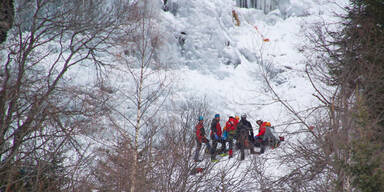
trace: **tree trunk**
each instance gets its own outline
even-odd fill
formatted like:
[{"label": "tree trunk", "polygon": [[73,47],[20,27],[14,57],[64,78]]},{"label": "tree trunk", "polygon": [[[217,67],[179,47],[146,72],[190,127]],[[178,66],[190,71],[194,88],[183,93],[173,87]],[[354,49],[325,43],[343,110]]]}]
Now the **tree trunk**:
[{"label": "tree trunk", "polygon": [[[131,177],[132,184],[130,190],[130,192],[134,192],[135,191],[136,181],[136,175],[138,168],[138,146],[141,122],[142,114],[141,115],[142,101],[142,95],[144,79],[145,58],[144,56],[145,54],[145,49],[144,49],[142,54],[143,56],[141,62],[140,76],[139,81],[137,93],[137,115],[135,131],[134,152],[133,167]],[[143,24],[144,26],[144,21]],[[141,34],[144,35],[146,34]]]},{"label": "tree trunk", "polygon": [[6,40],[7,34],[7,33],[12,26],[13,25],[14,11],[14,4],[13,0],[1,0],[0,3],[0,44],[4,42]]}]

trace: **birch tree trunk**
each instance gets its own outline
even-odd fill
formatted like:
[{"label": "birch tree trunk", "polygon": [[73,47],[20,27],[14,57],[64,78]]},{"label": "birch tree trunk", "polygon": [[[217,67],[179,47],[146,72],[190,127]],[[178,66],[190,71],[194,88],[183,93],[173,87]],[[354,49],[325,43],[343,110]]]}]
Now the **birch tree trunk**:
[{"label": "birch tree trunk", "polygon": [[[130,192],[134,192],[135,191],[136,181],[136,175],[138,168],[138,162],[139,138],[140,130],[142,115],[141,109],[143,100],[142,99],[143,84],[144,80],[145,58],[144,56],[145,54],[145,49],[143,49],[141,54],[143,55],[142,59],[141,60],[140,71],[140,75],[137,93],[137,107],[136,122],[135,129],[134,148],[134,152],[133,150],[134,155],[132,168],[131,179],[132,183],[131,185]],[[143,20],[142,26],[142,30],[145,31],[145,23]],[[142,38],[145,38],[145,33],[142,33]],[[145,47],[144,44],[145,43],[143,40],[143,47]]]}]

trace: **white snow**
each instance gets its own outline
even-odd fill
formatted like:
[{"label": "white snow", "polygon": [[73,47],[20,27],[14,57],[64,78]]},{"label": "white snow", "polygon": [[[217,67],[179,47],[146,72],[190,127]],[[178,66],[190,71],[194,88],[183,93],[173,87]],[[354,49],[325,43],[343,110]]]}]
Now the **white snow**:
[{"label": "white snow", "polygon": [[[201,97],[207,96],[215,111],[227,115],[232,115],[236,113],[248,112],[255,120],[259,118],[272,121],[276,125],[284,120],[280,114],[282,109],[278,107],[262,106],[273,101],[266,88],[262,74],[265,68],[260,64],[261,59],[272,72],[272,84],[278,93],[299,109],[315,101],[311,95],[313,91],[304,73],[305,57],[298,51],[305,39],[303,32],[307,23],[312,23],[323,18],[331,18],[333,13],[339,6],[333,2],[308,0],[304,1],[291,1],[291,8],[298,7],[306,10],[311,15],[299,17],[294,16],[284,19],[273,14],[265,15],[261,10],[237,8],[232,0],[193,1],[185,0],[177,0],[179,9],[175,16],[168,12],[162,13],[162,23],[167,37],[177,36],[182,31],[186,32],[185,39],[185,44],[182,51],[175,38],[165,45],[164,54],[168,58],[162,62],[171,63],[177,63],[179,67],[175,67],[176,74],[180,74],[179,90],[178,94],[184,97],[196,96]],[[233,8],[239,15],[241,23],[239,27],[235,26],[231,14]],[[260,33],[271,41],[265,43]],[[226,66],[228,60],[233,63]],[[230,46],[225,46],[228,41]],[[338,1],[339,4],[346,1]],[[259,32],[254,29],[255,25]],[[241,64],[237,65],[238,60]]]},{"label": "white snow", "polygon": [[[176,15],[166,12],[162,13],[161,20],[168,42],[164,47],[166,58],[162,61],[172,65],[177,63],[178,67],[174,67],[175,74],[179,74],[178,90],[177,94],[179,98],[189,98],[193,96],[207,99],[213,112],[221,114],[223,126],[229,115],[239,115],[245,112],[249,115],[252,124],[256,127],[255,120],[260,119],[272,122],[278,131],[297,131],[300,127],[291,126],[285,129],[284,123],[290,120],[290,115],[282,105],[276,102],[267,87],[262,75],[266,65],[271,75],[271,84],[277,93],[297,111],[305,109],[318,103],[317,99],[311,95],[315,93],[304,73],[306,59],[298,49],[306,42],[304,33],[311,24],[324,20],[332,22],[337,21],[334,12],[342,13],[342,8],[348,4],[346,0],[329,1],[323,0],[292,0],[283,6],[286,18],[277,10],[265,15],[262,10],[238,8],[232,0],[177,0],[178,8]],[[280,175],[282,169],[277,162],[270,160],[270,173]],[[179,46],[176,39],[181,32],[186,32],[184,46]],[[232,9],[238,13],[241,25],[236,27],[232,15]],[[280,149],[276,149],[261,156],[276,157]],[[292,141],[300,137],[289,137]],[[263,37],[269,39],[269,42],[263,41]],[[254,30],[256,25],[258,31]]]},{"label": "white snow", "polygon": [[[305,109],[318,103],[317,99],[311,95],[315,93],[304,73],[306,59],[298,49],[306,42],[304,32],[313,23],[324,20],[332,22],[337,22],[334,12],[342,12],[341,8],[347,5],[347,0],[296,0],[286,1],[282,9],[273,11],[266,15],[262,10],[238,8],[233,0],[168,0],[177,4],[177,10],[173,10],[174,15],[170,12],[159,12],[158,23],[159,29],[162,39],[162,48],[156,55],[161,61],[171,67],[169,73],[175,81],[176,90],[172,96],[173,102],[183,101],[189,98],[204,98],[208,101],[212,112],[221,114],[221,121],[222,127],[229,116],[247,113],[257,135],[256,120],[260,119],[271,122],[276,128],[277,132],[292,132],[300,129],[299,126],[284,126],[291,118],[289,112],[279,103],[275,99],[264,79],[264,75],[270,78],[271,85],[280,97],[298,111]],[[244,170],[251,163],[250,159],[254,157],[268,159],[268,174],[276,176],[282,175],[285,168],[278,163],[278,156],[281,149],[277,148],[259,156],[246,155],[246,161],[242,162],[240,170]],[[86,84],[95,80],[92,68],[85,71],[82,66],[82,71],[77,68],[73,68],[70,73],[70,77],[76,78],[81,77],[78,81]],[[128,82],[127,77],[115,76],[115,82],[120,82],[117,86],[124,86],[128,90],[130,85],[121,82]],[[236,26],[232,16],[232,10],[236,11],[240,20],[240,26]],[[302,138],[302,135],[285,137],[290,143]],[[236,159],[216,164],[218,168],[226,166],[226,163],[235,163]],[[117,98],[116,101],[123,103],[124,98]],[[180,44],[181,38],[185,40],[183,45]],[[204,117],[209,120],[214,117]]]}]

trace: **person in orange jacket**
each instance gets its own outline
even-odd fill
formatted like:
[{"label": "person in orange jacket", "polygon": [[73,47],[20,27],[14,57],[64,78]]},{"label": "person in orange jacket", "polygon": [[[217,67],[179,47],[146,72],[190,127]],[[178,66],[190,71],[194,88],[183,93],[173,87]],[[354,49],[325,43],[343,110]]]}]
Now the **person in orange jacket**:
[{"label": "person in orange jacket", "polygon": [[207,147],[208,151],[212,152],[211,151],[211,147],[208,140],[205,136],[205,131],[203,121],[204,120],[203,116],[200,116],[198,119],[199,121],[197,125],[195,126],[196,136],[196,142],[197,144],[194,158],[195,162],[199,162],[202,160],[199,160],[199,153],[202,146],[202,143],[205,143]]}]

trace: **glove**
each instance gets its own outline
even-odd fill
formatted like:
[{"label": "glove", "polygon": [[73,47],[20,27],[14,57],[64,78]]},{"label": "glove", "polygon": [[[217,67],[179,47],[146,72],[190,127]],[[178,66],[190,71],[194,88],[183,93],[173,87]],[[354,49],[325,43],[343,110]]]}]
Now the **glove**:
[{"label": "glove", "polygon": [[214,134],[216,140],[219,140],[219,138],[217,134]]},{"label": "glove", "polygon": [[228,132],[226,131],[224,131],[223,135],[224,136],[222,137],[226,139],[228,136]]}]

